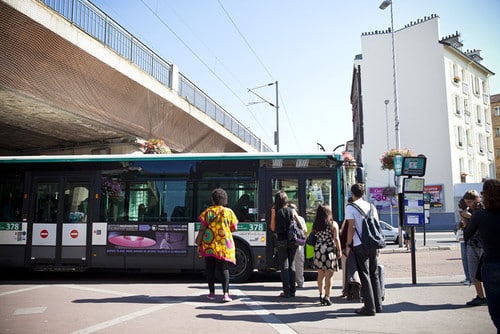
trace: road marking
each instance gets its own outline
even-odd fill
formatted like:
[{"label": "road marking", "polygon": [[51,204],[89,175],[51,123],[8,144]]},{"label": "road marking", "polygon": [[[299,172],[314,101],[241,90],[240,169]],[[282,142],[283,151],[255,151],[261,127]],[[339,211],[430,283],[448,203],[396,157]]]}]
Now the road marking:
[{"label": "road marking", "polygon": [[[142,310],[134,312],[100,323],[91,326],[86,328],[71,332],[71,334],[85,334],[97,332],[110,327],[154,312],[176,305],[176,303],[164,304],[168,300],[163,298],[156,300],[163,304],[161,304],[146,308]],[[100,289],[87,288],[83,287],[84,290],[103,291],[103,292],[108,291],[109,294],[111,291]],[[186,300],[194,296],[199,296],[198,292],[181,299]],[[122,294],[128,296],[131,294]],[[115,292],[116,295],[120,293]],[[74,288],[71,286],[67,286],[70,287]]]},{"label": "road marking", "polygon": [[0,293],[0,296],[3,296],[11,294],[19,293],[29,291],[36,289],[48,287],[48,285],[37,285],[39,286],[34,286],[32,287],[15,290],[3,292],[4,293]]},{"label": "road marking", "polygon": [[168,307],[172,305],[162,304],[154,306],[135,312],[113,319],[82,329],[72,332],[72,334],[80,334],[93,333],[104,329],[124,322],[129,321],[138,317],[146,315],[160,310]]},{"label": "road marking", "polygon": [[115,291],[106,289],[95,288],[82,286],[71,284],[65,284],[63,285],[54,285],[54,286],[74,289],[88,291],[97,292],[102,293],[115,295],[128,297],[129,296],[133,296],[134,294],[127,293],[119,291]]},{"label": "road marking", "polygon": [[294,334],[298,333],[287,325],[280,321],[275,315],[271,314],[268,310],[263,307],[256,301],[255,301],[249,297],[240,290],[232,289],[235,293],[235,294],[239,296],[243,296],[243,298],[239,298],[242,302],[250,308],[255,314],[259,316],[269,325],[275,329],[278,333],[283,334]]},{"label": "road marking", "polygon": [[45,307],[38,307],[22,308],[16,309],[13,313],[14,316],[21,315],[26,315],[33,314],[44,313],[47,308],[47,307],[43,306]]}]

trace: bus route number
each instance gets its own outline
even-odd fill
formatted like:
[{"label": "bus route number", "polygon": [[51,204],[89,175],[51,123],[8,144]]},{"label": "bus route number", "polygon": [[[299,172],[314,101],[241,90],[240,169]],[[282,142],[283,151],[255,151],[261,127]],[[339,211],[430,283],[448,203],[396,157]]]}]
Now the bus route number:
[{"label": "bus route number", "polygon": [[251,231],[264,231],[264,224],[260,223],[253,223],[255,224],[250,224],[249,229]]},{"label": "bus route number", "polygon": [[0,223],[0,230],[9,231],[17,231],[21,230],[21,224],[19,223]]}]

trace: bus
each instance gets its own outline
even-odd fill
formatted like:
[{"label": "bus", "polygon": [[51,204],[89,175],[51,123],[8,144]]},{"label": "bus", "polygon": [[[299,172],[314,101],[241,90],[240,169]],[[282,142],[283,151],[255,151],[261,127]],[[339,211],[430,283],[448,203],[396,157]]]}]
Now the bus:
[{"label": "bus", "polygon": [[[274,241],[270,226],[271,209],[276,191],[284,190],[292,203],[296,204],[300,215],[304,217],[310,229],[319,203],[331,205],[335,221],[342,222],[347,197],[344,164],[340,157],[332,154],[234,153],[201,154],[183,153],[178,154],[22,156],[0,157],[0,191],[2,208],[0,222],[0,267],[36,270],[86,271],[91,270],[115,270],[149,272],[162,272],[203,271],[204,263],[195,246],[195,238],[200,226],[198,216],[210,203],[212,189],[223,188],[228,194],[228,207],[232,208],[239,220],[238,229],[234,234],[237,263],[229,269],[232,282],[244,282],[256,271],[275,270]],[[313,251],[306,246],[307,258],[311,258]]]}]

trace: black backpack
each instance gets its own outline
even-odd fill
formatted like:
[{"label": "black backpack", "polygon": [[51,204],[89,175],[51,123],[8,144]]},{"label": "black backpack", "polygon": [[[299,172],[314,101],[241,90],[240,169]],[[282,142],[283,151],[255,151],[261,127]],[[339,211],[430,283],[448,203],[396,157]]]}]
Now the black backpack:
[{"label": "black backpack", "polygon": [[357,230],[355,230],[362,243],[362,246],[366,249],[380,249],[386,246],[384,237],[383,236],[380,225],[373,215],[373,211],[374,209],[373,204],[370,203],[370,209],[368,213],[365,213],[359,206],[354,203],[350,203],[350,205],[357,209],[359,213],[363,216],[362,229],[361,236]]}]

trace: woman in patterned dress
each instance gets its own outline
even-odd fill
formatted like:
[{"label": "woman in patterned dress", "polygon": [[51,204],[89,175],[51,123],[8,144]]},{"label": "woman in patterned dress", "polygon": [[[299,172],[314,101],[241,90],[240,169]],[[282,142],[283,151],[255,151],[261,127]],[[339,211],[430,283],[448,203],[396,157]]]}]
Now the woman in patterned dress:
[{"label": "woman in patterned dress", "polygon": [[338,262],[341,258],[341,248],[339,236],[339,228],[338,223],[333,220],[331,208],[327,205],[320,205],[317,210],[316,217],[312,229],[317,238],[315,248],[313,266],[318,272],[317,279],[317,283],[320,296],[320,305],[331,305],[330,294],[332,286],[333,275],[335,271],[338,271]]},{"label": "woman in patterned dress", "polygon": [[235,249],[235,244],[232,234],[237,228],[238,221],[233,211],[229,208],[225,207],[228,203],[227,194],[223,189],[219,188],[212,191],[212,205],[202,212],[198,218],[201,224],[199,234],[196,240],[199,253],[205,258],[209,293],[206,297],[211,300],[215,299],[215,273],[217,269],[222,278],[223,297],[222,302],[228,302],[232,300],[229,294],[229,263],[236,264]]}]

